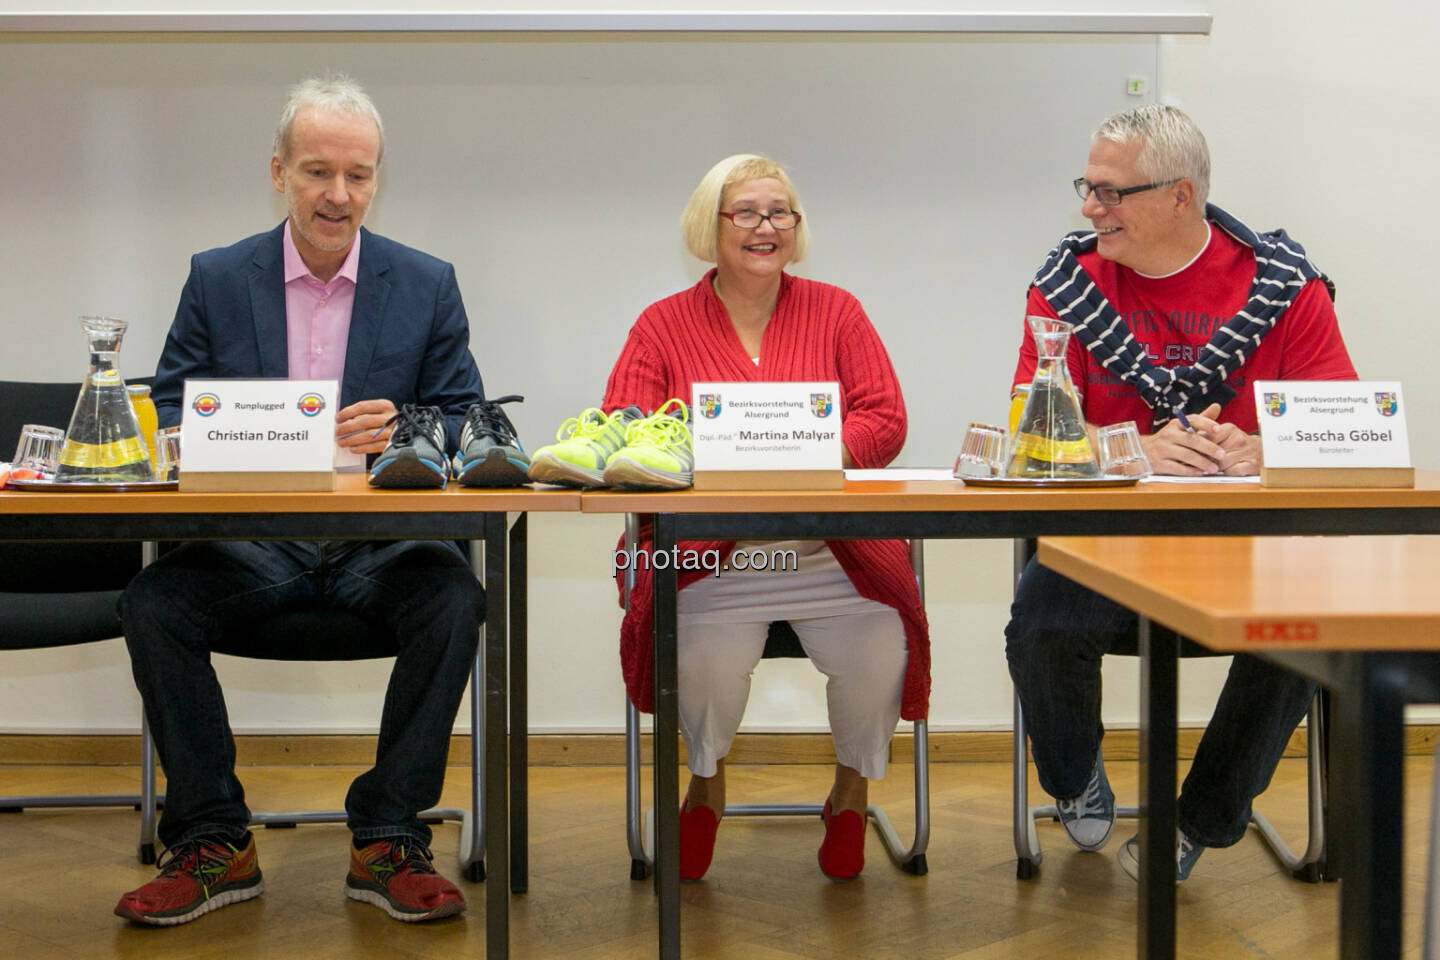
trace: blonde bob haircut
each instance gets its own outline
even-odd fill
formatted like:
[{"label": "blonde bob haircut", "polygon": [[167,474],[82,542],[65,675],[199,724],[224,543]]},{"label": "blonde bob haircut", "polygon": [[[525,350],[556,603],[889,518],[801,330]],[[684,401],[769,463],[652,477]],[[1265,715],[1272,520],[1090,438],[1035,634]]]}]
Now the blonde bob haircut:
[{"label": "blonde bob haircut", "polygon": [[[706,173],[690,197],[681,216],[682,235],[689,251],[700,260],[713,263],[717,261],[717,237],[722,224],[719,215],[726,190],[736,185],[755,179],[772,178],[783,183],[791,210],[802,212],[798,195],[786,172],[778,163],[766,157],[753,154],[736,154],[721,160]],[[808,249],[809,235],[807,222],[803,217],[795,229],[793,262],[801,261]]]}]

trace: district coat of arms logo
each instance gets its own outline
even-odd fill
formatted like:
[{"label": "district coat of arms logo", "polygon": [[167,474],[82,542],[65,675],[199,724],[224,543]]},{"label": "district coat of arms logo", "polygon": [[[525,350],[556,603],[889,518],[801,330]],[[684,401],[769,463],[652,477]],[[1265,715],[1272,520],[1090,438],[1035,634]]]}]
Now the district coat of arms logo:
[{"label": "district coat of arms logo", "polygon": [[1267,413],[1274,417],[1280,417],[1286,412],[1286,400],[1284,392],[1264,392],[1264,406]]},{"label": "district coat of arms logo", "polygon": [[810,405],[812,413],[818,418],[822,419],[828,417],[833,409],[833,399],[831,393],[812,393],[810,396]]},{"label": "district coat of arms logo", "polygon": [[1398,412],[1398,399],[1395,392],[1376,392],[1374,396],[1377,409],[1380,414],[1385,417],[1392,417]]},{"label": "district coat of arms logo", "polygon": [[708,419],[714,419],[718,417],[722,409],[722,399],[720,394],[716,393],[700,395],[700,403],[702,415]]}]

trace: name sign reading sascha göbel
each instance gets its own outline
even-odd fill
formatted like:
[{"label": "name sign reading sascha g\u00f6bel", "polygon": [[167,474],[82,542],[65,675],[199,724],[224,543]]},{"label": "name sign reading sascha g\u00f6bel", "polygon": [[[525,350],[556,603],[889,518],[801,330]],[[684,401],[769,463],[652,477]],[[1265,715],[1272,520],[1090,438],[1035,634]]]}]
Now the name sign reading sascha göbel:
[{"label": "name sign reading sascha g\u00f6bel", "polygon": [[1281,486],[1413,486],[1406,420],[1406,405],[1399,382],[1357,381],[1256,381],[1253,386],[1263,454],[1262,483]]},{"label": "name sign reading sascha g\u00f6bel", "polygon": [[1256,381],[1254,387],[1265,465],[1273,467],[1410,467],[1410,456],[1402,391],[1399,382],[1311,381]]},{"label": "name sign reading sascha g\u00f6bel", "polygon": [[842,460],[840,394],[836,382],[701,382],[693,384],[692,421],[697,489],[707,486],[702,474],[716,475],[739,471],[764,471],[779,483],[788,486],[779,475],[786,472],[833,473],[838,484]]}]

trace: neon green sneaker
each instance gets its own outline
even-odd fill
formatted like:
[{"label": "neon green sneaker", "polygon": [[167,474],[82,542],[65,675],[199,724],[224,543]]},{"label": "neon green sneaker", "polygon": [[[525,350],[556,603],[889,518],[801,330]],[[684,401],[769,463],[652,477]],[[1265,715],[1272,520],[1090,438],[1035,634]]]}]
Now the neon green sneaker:
[{"label": "neon green sneaker", "polygon": [[626,445],[608,457],[603,475],[605,483],[631,489],[681,489],[693,485],[693,441],[688,425],[688,406],[678,399],[669,399],[653,415],[631,423],[626,433]]},{"label": "neon green sneaker", "polygon": [[540,482],[575,487],[597,487],[605,485],[604,473],[607,459],[624,445],[628,425],[645,417],[639,407],[631,406],[606,415],[599,408],[588,408],[581,415],[565,420],[556,433],[557,442],[534,451],[528,471],[529,479]]}]

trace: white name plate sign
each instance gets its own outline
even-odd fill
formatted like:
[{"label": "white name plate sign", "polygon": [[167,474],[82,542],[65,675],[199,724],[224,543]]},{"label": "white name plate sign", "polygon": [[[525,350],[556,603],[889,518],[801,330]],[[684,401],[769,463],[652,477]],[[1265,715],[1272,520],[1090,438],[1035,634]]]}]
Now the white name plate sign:
[{"label": "white name plate sign", "polygon": [[1406,409],[1400,382],[1352,381],[1256,381],[1253,385],[1263,450],[1262,483],[1271,486],[1347,486],[1411,487],[1414,483],[1406,424]]},{"label": "white name plate sign", "polygon": [[691,424],[695,458],[694,487],[700,489],[837,489],[843,486],[840,394],[837,382],[701,382],[693,384]]},{"label": "white name plate sign", "polygon": [[333,380],[236,379],[204,380],[186,380],[183,395],[180,486],[182,491],[305,491],[334,489],[335,418],[339,384]]}]

